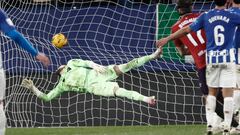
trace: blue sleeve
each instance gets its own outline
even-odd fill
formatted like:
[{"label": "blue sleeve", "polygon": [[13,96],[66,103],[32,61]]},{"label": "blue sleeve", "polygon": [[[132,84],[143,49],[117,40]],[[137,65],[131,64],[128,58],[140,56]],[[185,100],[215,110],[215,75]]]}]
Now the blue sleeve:
[{"label": "blue sleeve", "polygon": [[38,53],[38,51],[33,47],[29,41],[25,38],[16,30],[14,25],[11,20],[7,16],[4,12],[4,11],[0,9],[0,30],[4,32],[5,34],[6,35],[16,42],[19,45],[24,49],[30,53],[31,55],[36,56]]},{"label": "blue sleeve", "polygon": [[4,11],[0,9],[0,30],[4,32],[5,33],[6,33],[14,29],[15,29],[15,27],[10,18],[8,18]]},{"label": "blue sleeve", "polygon": [[12,30],[6,33],[5,34],[13,40],[24,49],[32,55],[35,56],[39,53],[38,52],[27,39],[20,34],[17,30]]},{"label": "blue sleeve", "polygon": [[195,32],[203,28],[204,20],[205,13],[204,13],[198,17],[197,20],[190,25],[190,29]]}]

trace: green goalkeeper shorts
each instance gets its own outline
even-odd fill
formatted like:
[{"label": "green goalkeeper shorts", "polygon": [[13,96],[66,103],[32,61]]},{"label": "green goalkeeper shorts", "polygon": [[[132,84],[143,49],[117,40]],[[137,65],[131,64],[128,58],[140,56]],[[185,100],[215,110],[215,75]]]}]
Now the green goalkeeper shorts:
[{"label": "green goalkeeper shorts", "polygon": [[107,66],[107,68],[106,72],[102,74],[98,73],[97,72],[93,70],[88,73],[86,80],[85,87],[88,93],[91,93],[96,95],[105,96],[114,96],[114,89],[120,88],[116,82],[110,82],[113,80],[117,78],[118,77],[116,73],[113,68],[114,68],[115,65],[109,65],[111,66]]},{"label": "green goalkeeper shorts", "polygon": [[98,82],[100,83],[92,84],[87,90],[87,92],[95,95],[102,96],[112,96],[116,95],[114,94],[115,92],[113,91],[116,91],[119,87],[117,83],[115,82]]}]

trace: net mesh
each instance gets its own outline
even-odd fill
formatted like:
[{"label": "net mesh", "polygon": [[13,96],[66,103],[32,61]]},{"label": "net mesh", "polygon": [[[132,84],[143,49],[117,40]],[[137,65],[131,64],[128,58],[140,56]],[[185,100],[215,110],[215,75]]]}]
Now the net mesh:
[{"label": "net mesh", "polygon": [[[7,77],[6,108],[6,113],[8,122],[8,126],[15,127],[69,126],[122,125],[144,125],[204,123],[204,108],[202,104],[202,100],[194,65],[185,63],[183,58],[179,57],[174,46],[171,42],[164,49],[164,53],[162,58],[158,60],[149,62],[141,68],[135,69],[123,75],[116,80],[120,86],[130,90],[138,91],[142,94],[149,96],[155,95],[157,99],[157,105],[152,108],[145,103],[116,97],[100,97],[89,94],[69,92],[63,93],[57,98],[49,102],[43,102],[26,89],[20,86],[22,79],[27,78],[32,79],[36,86],[42,91],[47,93],[56,86],[58,77],[54,73],[58,66],[62,64],[66,64],[68,60],[75,58],[80,58],[86,60],[91,60],[101,65],[120,64],[125,63],[134,58],[150,54],[155,51],[155,39],[163,37],[169,34],[171,25],[177,21],[178,17],[174,3],[167,1],[168,4],[145,3],[127,0],[107,1],[78,1],[66,2],[61,0],[52,2],[36,2],[24,0],[13,1],[9,0],[2,0],[0,3],[2,8],[12,20],[16,26],[17,30],[33,43],[38,50],[47,54],[50,58],[52,63],[48,68],[44,68],[41,63],[35,61],[33,57],[1,33],[1,46],[3,62]],[[50,43],[52,36],[57,33],[63,33],[68,38],[69,44],[61,49],[56,48]],[[204,1],[199,2],[194,1],[194,12],[200,12],[212,8],[212,2]]]}]

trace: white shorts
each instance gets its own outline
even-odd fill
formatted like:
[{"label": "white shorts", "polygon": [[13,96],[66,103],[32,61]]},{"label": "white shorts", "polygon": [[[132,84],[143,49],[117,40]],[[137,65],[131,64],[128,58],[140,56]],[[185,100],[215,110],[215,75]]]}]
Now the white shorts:
[{"label": "white shorts", "polygon": [[4,81],[6,81],[5,77],[5,73],[3,69],[4,68],[0,68],[0,100],[3,100],[5,97],[6,86],[6,82]]},{"label": "white shorts", "polygon": [[237,84],[236,69],[236,64],[234,63],[230,63],[226,64],[222,64],[210,65],[212,64],[207,65],[206,74],[207,85],[210,87],[216,88],[220,87],[225,88],[235,88]]}]

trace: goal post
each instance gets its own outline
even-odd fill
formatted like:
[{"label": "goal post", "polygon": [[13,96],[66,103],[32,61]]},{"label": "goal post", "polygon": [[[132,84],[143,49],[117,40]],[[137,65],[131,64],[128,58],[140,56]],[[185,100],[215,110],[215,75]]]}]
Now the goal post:
[{"label": "goal post", "polygon": [[[120,86],[130,90],[138,91],[142,94],[149,96],[156,95],[158,105],[151,107],[144,103],[116,97],[101,97],[83,93],[66,92],[62,94],[57,98],[49,102],[43,102],[26,89],[20,86],[22,79],[27,78],[32,79],[38,88],[45,93],[56,86],[58,77],[53,73],[59,65],[66,64],[69,59],[80,58],[86,60],[91,60],[99,64],[105,65],[126,63],[134,58],[150,54],[155,51],[156,47],[155,43],[156,37],[160,38],[166,36],[169,32],[170,27],[178,18],[174,3],[170,3],[166,4],[146,3],[140,1],[126,0],[87,1],[83,2],[74,1],[66,3],[66,1],[60,0],[53,2],[48,2],[44,0],[18,0],[16,3],[11,0],[2,0],[0,3],[1,8],[5,11],[15,24],[18,31],[22,33],[38,50],[47,54],[50,58],[52,63],[48,68],[44,68],[42,64],[36,61],[32,56],[22,49],[17,46],[14,42],[2,34],[0,37],[4,68],[7,76],[7,87],[6,94],[5,105],[8,126],[13,127],[52,127],[75,126],[109,126],[142,125],[179,124],[197,124],[205,122],[204,109],[200,90],[194,64],[187,64],[178,55],[174,47],[171,42],[168,47],[164,48],[163,58],[152,61],[141,67],[133,70],[121,76],[116,80]],[[57,33],[63,33],[68,39],[68,45],[60,49],[54,47],[51,43],[51,37]],[[198,8],[204,9],[212,3],[205,1],[199,3],[198,1],[193,4],[199,4]]]}]

